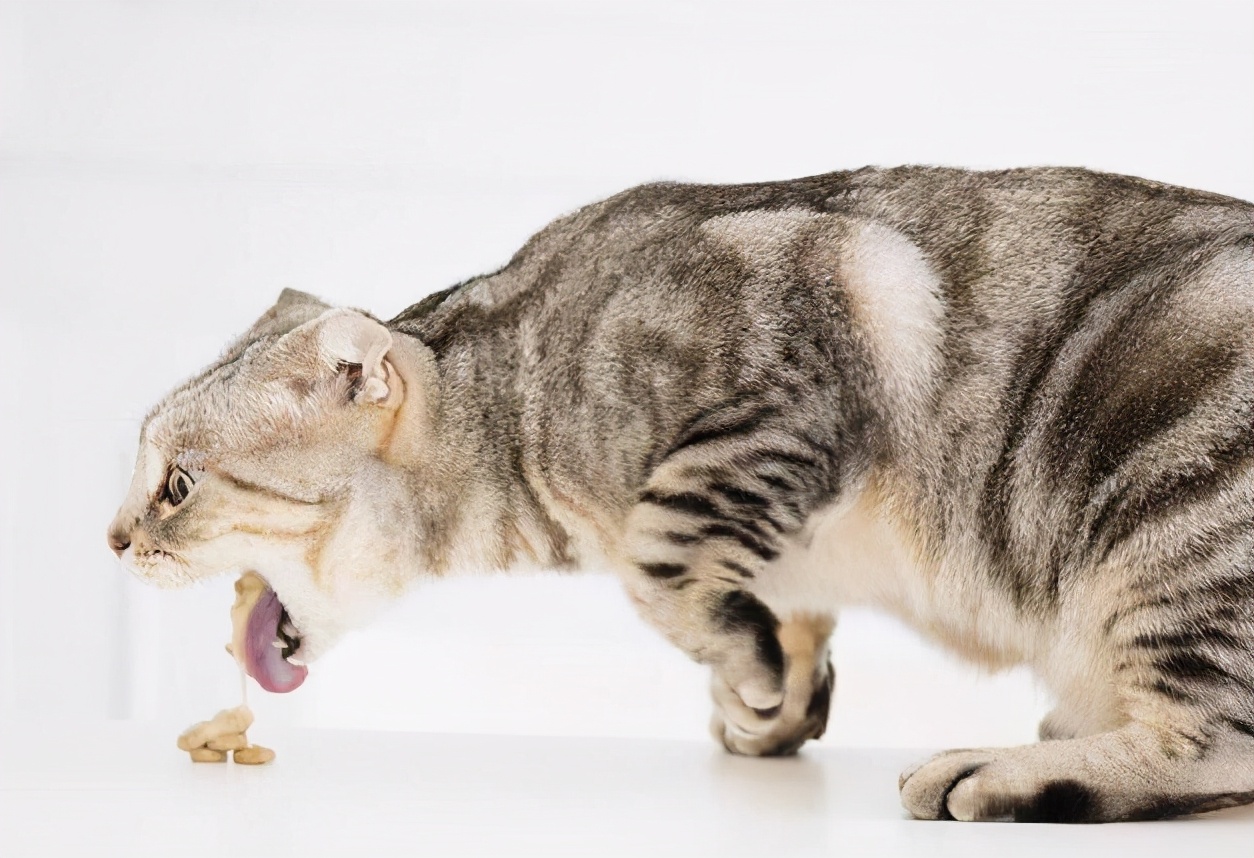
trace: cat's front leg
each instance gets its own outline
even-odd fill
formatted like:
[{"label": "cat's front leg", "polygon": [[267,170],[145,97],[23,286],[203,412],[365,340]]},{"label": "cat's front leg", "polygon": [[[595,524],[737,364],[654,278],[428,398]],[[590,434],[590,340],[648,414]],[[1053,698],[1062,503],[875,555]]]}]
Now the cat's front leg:
[{"label": "cat's front leg", "polygon": [[833,680],[826,652],[833,621],[830,616],[785,617],[783,622],[754,593],[755,582],[768,573],[788,541],[795,537],[813,509],[839,492],[835,451],[807,435],[748,415],[720,416],[722,432],[704,427],[679,444],[653,474],[627,519],[622,568],[628,591],[646,619],[694,659],[713,668],[713,691],[718,708],[716,735],[732,752],[754,755],[792,753],[807,739],[822,734]]}]

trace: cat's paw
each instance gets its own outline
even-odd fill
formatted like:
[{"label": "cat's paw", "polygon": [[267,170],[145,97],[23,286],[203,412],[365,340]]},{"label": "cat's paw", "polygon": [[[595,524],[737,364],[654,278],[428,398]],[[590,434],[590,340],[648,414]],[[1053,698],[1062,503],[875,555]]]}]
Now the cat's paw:
[{"label": "cat's paw", "polygon": [[834,679],[831,663],[827,661],[817,669],[803,676],[790,675],[785,685],[783,699],[778,705],[767,709],[752,709],[717,672],[713,675],[711,691],[716,705],[711,722],[711,732],[731,753],[750,756],[782,756],[794,754],[807,740],[820,738],[824,733],[829,715]]},{"label": "cat's paw", "polygon": [[1118,729],[1073,739],[1062,739],[1009,748],[949,751],[932,757],[900,776],[901,802],[910,813],[919,819],[990,820],[1069,823],[1122,821],[1165,818],[1254,803],[1254,745],[1239,731],[1212,735],[1210,752],[1199,752],[1190,734],[1132,722]]},{"label": "cat's paw", "polygon": [[903,773],[899,782],[902,804],[917,819],[972,821],[1007,819],[1038,822],[1086,822],[1098,817],[1095,792],[1080,781],[1052,772],[1053,767],[1037,765],[1035,747],[983,750],[955,750],[941,753]]}]

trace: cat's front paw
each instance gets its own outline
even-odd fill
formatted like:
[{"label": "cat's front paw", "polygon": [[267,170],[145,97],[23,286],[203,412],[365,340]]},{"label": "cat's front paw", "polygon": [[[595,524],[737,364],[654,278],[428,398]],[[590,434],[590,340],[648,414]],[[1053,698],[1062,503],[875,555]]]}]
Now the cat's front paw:
[{"label": "cat's front paw", "polygon": [[809,675],[802,677],[790,675],[785,685],[783,701],[777,706],[766,710],[750,708],[716,671],[712,680],[712,694],[716,708],[711,721],[711,732],[731,753],[749,756],[784,756],[794,754],[807,740],[820,738],[826,730],[834,682],[834,674],[831,663],[827,661]]}]

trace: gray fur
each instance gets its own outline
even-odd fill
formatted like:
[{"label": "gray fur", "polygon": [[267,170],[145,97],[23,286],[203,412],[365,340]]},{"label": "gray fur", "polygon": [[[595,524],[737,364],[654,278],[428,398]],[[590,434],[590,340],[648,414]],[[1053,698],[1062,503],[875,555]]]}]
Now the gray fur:
[{"label": "gray fur", "polygon": [[[825,645],[837,605],[865,601],[895,612],[944,643],[989,666],[1031,663],[1061,698],[1037,746],[944,754],[903,778],[903,802],[918,817],[1105,820],[1173,815],[1254,798],[1254,357],[1254,205],[1216,195],[1079,169],[1032,169],[985,173],[910,167],[743,186],[647,185],[587,207],[544,228],[501,270],[425,299],[382,326],[362,314],[349,321],[352,342],[390,337],[386,360],[364,376],[389,392],[381,405],[362,404],[354,361],[327,362],[326,306],[291,292],[224,359],[157,407],[161,450],[197,464],[208,497],[218,473],[283,500],[313,580],[344,579],[332,557],[365,558],[354,587],[393,597],[410,579],[464,567],[614,565],[645,618],[714,673],[717,736],[736,753],[790,753],[823,730],[832,681]],[[209,565],[180,553],[220,532],[199,514],[193,536],[163,536],[180,518],[138,480],[112,531],[170,553],[186,579],[250,563],[244,555]],[[894,533],[909,571],[868,575],[824,567],[814,590],[792,582],[823,558],[828,532],[862,534]],[[309,639],[330,641],[347,623],[293,576],[294,552],[267,574]]]}]

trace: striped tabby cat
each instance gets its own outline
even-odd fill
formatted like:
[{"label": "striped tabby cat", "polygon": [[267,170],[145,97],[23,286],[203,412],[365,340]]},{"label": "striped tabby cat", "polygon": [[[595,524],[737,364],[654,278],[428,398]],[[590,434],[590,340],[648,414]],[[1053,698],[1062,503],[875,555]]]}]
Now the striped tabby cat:
[{"label": "striped tabby cat", "polygon": [[825,730],[834,679],[827,645],[840,605],[878,605],[965,657],[992,668],[1028,663],[1059,699],[1032,746],[943,752],[902,775],[901,800],[920,819],[1100,821],[1164,817],[1254,802],[1254,205],[1216,195],[1070,168],[981,172],[909,167],[740,186],[646,185],[585,208],[544,228],[502,269],[427,298],[387,322],[289,290],[218,362],[161,401],[144,423],[133,485],[108,533],[111,546],[143,579],[170,586],[229,571],[257,570],[277,595],[260,628],[281,646],[248,666],[263,687],[284,691],[304,680],[304,665],[419,579],[478,569],[614,567],[645,620],[712,672],[715,737],[736,754],[788,755]]}]

